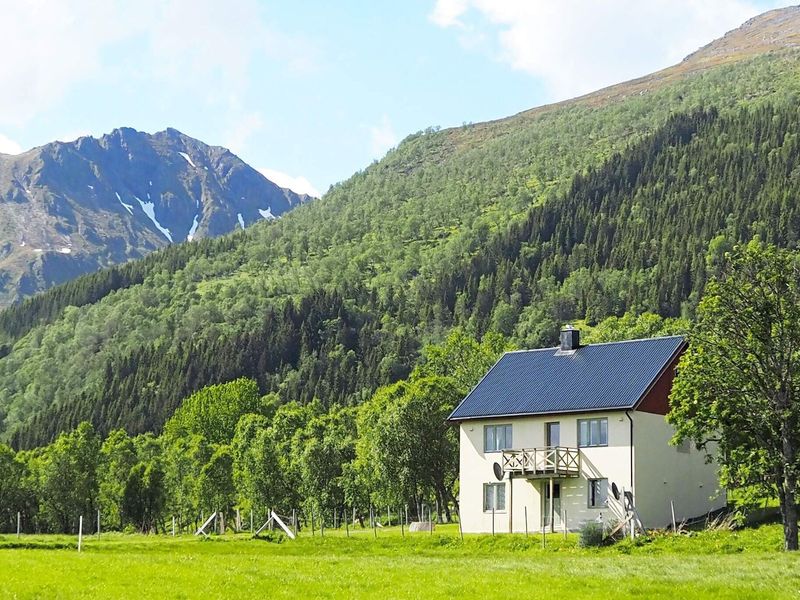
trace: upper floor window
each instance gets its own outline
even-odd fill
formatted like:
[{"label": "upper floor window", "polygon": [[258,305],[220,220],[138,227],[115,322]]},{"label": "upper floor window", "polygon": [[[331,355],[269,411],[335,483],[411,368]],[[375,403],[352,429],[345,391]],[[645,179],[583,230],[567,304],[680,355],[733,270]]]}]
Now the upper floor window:
[{"label": "upper floor window", "polygon": [[484,452],[496,452],[512,448],[512,424],[506,424],[502,425],[484,425]]},{"label": "upper floor window", "polygon": [[560,422],[549,422],[545,424],[546,432],[546,445],[549,447],[556,447],[560,445]]},{"label": "upper floor window", "polygon": [[608,446],[608,423],[607,418],[597,418],[595,419],[584,419],[578,420],[578,438],[580,447]]}]

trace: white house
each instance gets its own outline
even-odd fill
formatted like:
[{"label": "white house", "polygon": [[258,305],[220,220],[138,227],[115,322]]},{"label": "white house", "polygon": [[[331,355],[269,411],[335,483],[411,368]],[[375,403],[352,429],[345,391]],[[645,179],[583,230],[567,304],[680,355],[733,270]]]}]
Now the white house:
[{"label": "white house", "polygon": [[669,395],[678,359],[687,344],[680,336],[580,346],[579,330],[568,329],[561,332],[561,347],[505,353],[448,418],[460,427],[460,513],[464,532],[517,532],[541,530],[542,526],[555,530],[577,529],[587,520],[623,521],[635,508],[644,527],[664,527],[671,523],[673,506],[677,522],[725,507],[726,497],[719,484],[715,465],[706,463],[705,454],[686,443],[676,447],[668,444],[675,430],[665,421]]}]

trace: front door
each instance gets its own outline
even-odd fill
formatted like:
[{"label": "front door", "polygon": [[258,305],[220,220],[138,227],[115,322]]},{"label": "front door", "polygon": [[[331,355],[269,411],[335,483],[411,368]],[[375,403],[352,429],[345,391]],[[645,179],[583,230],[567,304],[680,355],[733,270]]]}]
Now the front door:
[{"label": "front door", "polygon": [[547,422],[546,425],[546,445],[549,447],[555,447],[560,445],[560,422]]},{"label": "front door", "polygon": [[546,527],[550,527],[551,523],[550,519],[553,512],[554,516],[553,526],[561,526],[561,504],[560,483],[553,482],[553,497],[551,506],[550,489],[549,481],[543,481],[544,492],[542,496],[543,501],[542,506],[543,521]]}]

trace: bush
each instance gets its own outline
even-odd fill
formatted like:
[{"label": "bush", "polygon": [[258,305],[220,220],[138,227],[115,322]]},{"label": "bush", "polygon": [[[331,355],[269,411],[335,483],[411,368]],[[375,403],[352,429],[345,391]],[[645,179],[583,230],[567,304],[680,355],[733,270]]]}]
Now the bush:
[{"label": "bush", "polygon": [[579,547],[598,547],[604,544],[604,532],[602,523],[594,521],[590,521],[583,524],[579,530]]}]

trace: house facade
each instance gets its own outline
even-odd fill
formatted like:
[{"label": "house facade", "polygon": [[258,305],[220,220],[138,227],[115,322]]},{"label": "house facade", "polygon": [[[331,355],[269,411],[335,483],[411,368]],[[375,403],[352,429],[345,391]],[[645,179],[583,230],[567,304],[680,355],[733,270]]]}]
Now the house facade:
[{"label": "house facade", "polygon": [[464,532],[507,532],[575,530],[588,521],[622,522],[636,511],[636,520],[649,529],[671,524],[673,509],[677,523],[725,507],[726,495],[720,488],[715,465],[706,463],[705,454],[689,444],[670,446],[674,430],[665,420],[670,389],[679,357],[687,345],[680,336],[581,346],[578,330],[564,330],[560,348],[505,353],[449,417],[460,428],[460,513]]}]

